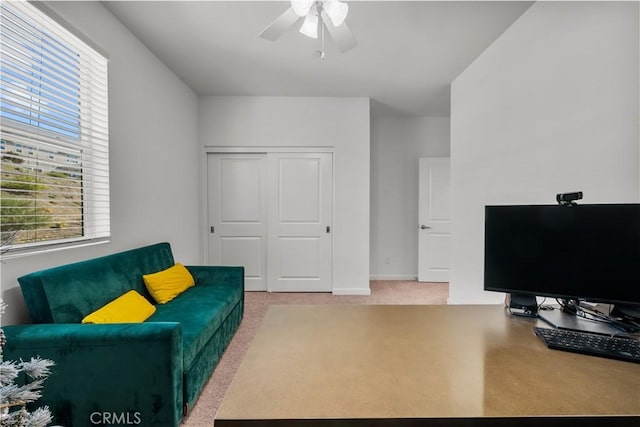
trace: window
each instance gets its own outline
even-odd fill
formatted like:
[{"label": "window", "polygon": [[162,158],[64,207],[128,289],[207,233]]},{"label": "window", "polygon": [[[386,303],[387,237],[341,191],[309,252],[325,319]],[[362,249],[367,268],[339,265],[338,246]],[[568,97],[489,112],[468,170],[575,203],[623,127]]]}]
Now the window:
[{"label": "window", "polygon": [[104,57],[37,8],[26,2],[2,2],[0,6],[1,44],[0,66],[0,132],[2,151],[0,155],[0,222],[1,248],[3,253],[29,252],[63,246],[107,240],[110,234],[109,198],[107,61]]}]

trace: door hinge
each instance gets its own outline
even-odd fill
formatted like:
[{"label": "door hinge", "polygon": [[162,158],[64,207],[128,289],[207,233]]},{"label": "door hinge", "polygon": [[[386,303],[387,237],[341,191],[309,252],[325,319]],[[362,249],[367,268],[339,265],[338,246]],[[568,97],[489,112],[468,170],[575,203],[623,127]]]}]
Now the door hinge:
[{"label": "door hinge", "polygon": [[210,229],[210,233],[213,233],[211,234],[215,233],[215,229],[214,226],[211,226]]}]

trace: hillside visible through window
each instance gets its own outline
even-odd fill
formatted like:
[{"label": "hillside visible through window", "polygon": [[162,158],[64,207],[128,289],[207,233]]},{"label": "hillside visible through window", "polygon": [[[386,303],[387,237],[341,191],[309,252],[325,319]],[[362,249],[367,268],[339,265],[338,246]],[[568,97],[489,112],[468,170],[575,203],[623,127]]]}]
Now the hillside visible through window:
[{"label": "hillside visible through window", "polygon": [[80,153],[41,150],[35,147],[14,142],[4,138],[0,141],[1,159],[0,165],[1,175],[0,221],[3,244],[17,244],[79,237],[83,235],[82,194],[82,171],[80,165]]}]

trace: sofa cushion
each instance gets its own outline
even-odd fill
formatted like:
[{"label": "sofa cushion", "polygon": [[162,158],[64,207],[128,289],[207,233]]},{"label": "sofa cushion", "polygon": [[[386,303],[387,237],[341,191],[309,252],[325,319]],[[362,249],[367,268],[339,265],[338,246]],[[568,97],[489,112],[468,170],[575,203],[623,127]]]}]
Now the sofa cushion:
[{"label": "sofa cushion", "polygon": [[156,313],[149,318],[146,322],[178,322],[182,324],[183,340],[183,366],[186,371],[204,346],[241,298],[242,290],[225,286],[205,285],[192,286],[179,296],[166,304],[157,306]]},{"label": "sofa cushion", "polygon": [[147,299],[142,296],[135,290],[131,290],[83,318],[82,323],[137,323],[142,322],[151,316],[156,310],[155,306],[151,305]]},{"label": "sofa cushion", "polygon": [[181,263],[176,263],[175,265],[165,270],[155,273],[143,275],[143,279],[147,289],[151,295],[158,304],[164,304],[170,301],[191,287],[195,285],[194,279],[190,272]]},{"label": "sofa cushion", "polygon": [[137,291],[151,301],[151,297],[145,287],[142,275],[161,271],[175,264],[170,246],[167,242],[157,244],[36,272],[18,278],[29,313],[34,323],[80,323],[85,316],[132,289]]}]

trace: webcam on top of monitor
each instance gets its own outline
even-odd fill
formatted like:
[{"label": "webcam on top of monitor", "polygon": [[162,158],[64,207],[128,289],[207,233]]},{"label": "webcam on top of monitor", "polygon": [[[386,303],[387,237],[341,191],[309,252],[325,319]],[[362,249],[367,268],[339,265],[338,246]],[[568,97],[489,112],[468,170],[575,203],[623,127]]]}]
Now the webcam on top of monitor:
[{"label": "webcam on top of monitor", "polygon": [[563,206],[574,206],[577,204],[575,200],[579,200],[583,198],[583,194],[580,190],[580,192],[564,193],[557,193],[556,199],[559,204]]}]

